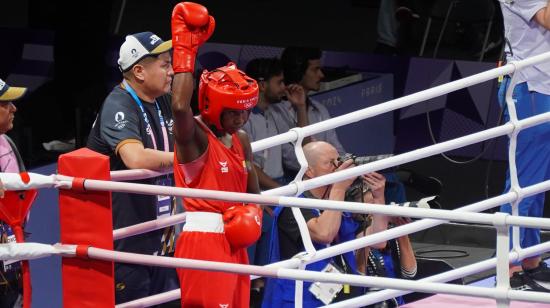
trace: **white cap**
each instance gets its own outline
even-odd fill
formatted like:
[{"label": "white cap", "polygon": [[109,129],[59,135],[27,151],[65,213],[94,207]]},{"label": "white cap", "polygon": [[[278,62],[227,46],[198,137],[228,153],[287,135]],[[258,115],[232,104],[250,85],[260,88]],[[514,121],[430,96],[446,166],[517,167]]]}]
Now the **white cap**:
[{"label": "white cap", "polygon": [[120,70],[124,72],[130,69],[135,64],[146,56],[157,55],[169,51],[172,47],[172,41],[170,40],[165,42],[159,37],[151,32],[142,32],[140,33],[132,34],[127,36],[124,43],[121,46],[119,53],[119,58],[117,62]]}]

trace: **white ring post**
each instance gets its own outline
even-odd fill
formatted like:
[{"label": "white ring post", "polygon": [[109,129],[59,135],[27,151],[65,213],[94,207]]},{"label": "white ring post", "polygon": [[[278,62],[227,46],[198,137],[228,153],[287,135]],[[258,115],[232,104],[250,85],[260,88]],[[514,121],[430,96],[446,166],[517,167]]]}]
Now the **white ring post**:
[{"label": "white ring post", "polygon": [[[298,161],[300,164],[300,170],[293,182],[293,183],[296,188],[296,192],[295,196],[301,195],[304,191],[304,185],[302,181],[303,176],[308,166],[308,164],[303,151],[302,144],[304,137],[302,127],[296,127],[291,129],[297,136],[297,141],[294,142],[295,151]],[[316,254],[316,250],[312,242],[306,222],[299,208],[292,207],[291,210],[299,228],[300,233],[305,249],[308,254],[304,258],[306,261],[312,258]],[[296,291],[298,291],[298,284],[300,284],[300,290],[301,288],[301,282],[296,281]]]},{"label": "white ring post", "polygon": [[[303,145],[302,147],[304,136],[302,127],[295,127],[289,130],[293,132],[297,135],[297,139],[293,142],[294,146],[295,154],[300,165],[300,169],[297,174],[294,180],[296,182],[302,181],[304,175],[306,170],[307,170],[308,164],[307,160],[303,151]],[[297,190],[296,195],[302,194],[304,192]]]},{"label": "white ring post", "polygon": [[[303,280],[296,280],[295,283],[295,298],[294,296],[295,302],[295,308],[302,308],[303,304]],[[306,263],[302,261],[298,267],[299,270],[305,270],[306,264]]]},{"label": "white ring post", "polygon": [[[296,188],[295,196],[301,195],[304,191],[304,187],[302,180],[308,165],[307,158],[306,160],[302,145],[304,137],[303,130],[301,127],[296,127],[288,130],[295,133],[297,137],[294,142],[294,148],[295,154],[300,165],[300,169],[292,183]],[[306,222],[299,208],[295,207],[291,207],[291,210],[298,225],[304,247],[307,253],[300,260],[301,262],[298,268],[304,270],[310,259],[316,254],[316,250],[312,242]],[[295,280],[295,307],[301,308],[303,304],[303,280]]]},{"label": "white ring post", "polygon": [[495,293],[497,305],[498,308],[508,308],[510,303],[507,293],[510,287],[509,280],[509,228],[506,223],[506,219],[509,214],[500,212],[494,213],[494,223],[497,233],[496,256],[497,261],[496,272],[496,284]]},{"label": "white ring post", "polygon": [[[506,92],[506,105],[508,109],[509,117],[509,122],[513,125],[513,129],[509,136],[509,150],[508,148],[509,164],[510,190],[516,193],[519,197],[511,204],[512,210],[512,215],[517,216],[519,215],[518,211],[519,205],[522,199],[520,193],[521,189],[517,175],[516,160],[517,137],[522,128],[521,123],[519,123],[515,106],[515,101],[513,97],[513,92],[517,83],[517,76],[519,75],[514,73],[511,79]],[[519,238],[519,228],[516,226],[512,226],[512,235],[513,249],[517,251],[521,250]],[[515,67],[516,67],[515,62],[509,63]]]}]

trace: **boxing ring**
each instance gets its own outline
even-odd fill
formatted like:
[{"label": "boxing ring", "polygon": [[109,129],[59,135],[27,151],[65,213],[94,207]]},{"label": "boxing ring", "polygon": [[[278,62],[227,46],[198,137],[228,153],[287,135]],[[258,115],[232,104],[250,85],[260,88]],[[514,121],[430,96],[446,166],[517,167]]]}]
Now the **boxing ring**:
[{"label": "boxing ring", "polygon": [[[302,281],[330,282],[386,289],[329,305],[327,307],[355,307],[368,305],[412,292],[438,293],[495,299],[498,307],[508,307],[511,300],[550,303],[550,294],[511,290],[509,286],[509,264],[550,250],[550,242],[523,249],[519,246],[518,226],[550,229],[550,219],[517,216],[517,205],[523,198],[550,190],[550,180],[520,188],[515,163],[515,151],[518,134],[521,130],[550,121],[550,112],[518,121],[511,93],[517,81],[513,75],[506,99],[511,121],[496,127],[373,162],[304,181],[297,180],[286,186],[267,191],[260,195],[127,183],[123,181],[157,176],[161,173],[144,170],[109,172],[108,158],[84,149],[60,156],[59,174],[49,175],[31,174],[26,179],[18,174],[3,173],[0,177],[7,190],[21,191],[51,188],[60,190],[61,243],[53,245],[34,243],[20,243],[0,245],[0,260],[17,259],[26,260],[56,255],[63,256],[63,294],[64,306],[93,307],[114,305],[112,262],[120,262],[169,267],[219,271],[252,275],[251,280],[261,276],[296,280],[296,306],[301,307]],[[120,192],[211,199],[291,207],[298,223],[306,252],[293,258],[264,266],[246,265],[125,253],[112,250],[111,241],[185,222],[185,213],[112,231],[110,207],[110,192]],[[313,188],[413,161],[504,135],[510,136],[509,161],[511,188],[509,192],[453,210],[424,209],[328,200],[316,200],[293,197]],[[491,225],[497,230],[496,257],[416,281],[389,278],[307,271],[304,266],[314,262],[439,225],[450,221]],[[550,52],[442,85],[305,127],[292,129],[288,132],[253,143],[253,152],[289,142],[294,142],[298,159],[302,167],[296,179],[300,179],[307,165],[301,147],[303,138],[327,130],[366,119],[493,79],[550,59]],[[424,218],[417,221],[320,250],[315,250],[299,208],[330,209],[357,213]],[[496,286],[492,288],[446,284],[447,282],[496,267]],[[179,289],[115,306],[118,307],[143,307],[179,299]],[[513,215],[503,213],[485,214],[480,212],[507,203],[512,203]],[[509,226],[513,226],[513,250],[509,250]],[[98,287],[85,288],[92,283]]]}]

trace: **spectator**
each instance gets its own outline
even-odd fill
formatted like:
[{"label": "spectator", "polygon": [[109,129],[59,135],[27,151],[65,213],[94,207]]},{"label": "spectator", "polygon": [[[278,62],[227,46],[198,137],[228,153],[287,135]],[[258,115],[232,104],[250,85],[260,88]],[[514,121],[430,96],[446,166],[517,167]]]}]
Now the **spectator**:
[{"label": "spectator", "polygon": [[[518,61],[547,52],[550,48],[550,4],[547,0],[511,1],[500,1],[505,26],[506,50],[506,61]],[[548,179],[550,175],[550,142],[548,138],[550,131],[550,124],[546,123],[522,130],[518,136],[516,152],[516,167],[520,187],[530,186]],[[544,62],[524,69],[515,73],[518,82],[513,91],[513,97],[518,118],[523,119],[550,111],[550,62]],[[519,290],[550,292],[535,281],[550,282],[550,270],[540,256],[532,256],[511,267],[510,272],[511,276],[510,283],[511,288]],[[544,206],[544,192],[523,198],[518,206],[520,216],[542,217]],[[521,249],[540,244],[540,229],[520,227],[520,236],[519,241]],[[505,101],[505,95],[510,83],[510,77],[505,77],[499,88],[499,99],[505,110],[505,119],[510,119]],[[512,213],[511,204],[501,206],[501,212]],[[511,179],[507,172],[505,191],[509,191],[511,187]]]},{"label": "spectator", "polygon": [[[170,55],[171,41],[164,42],[161,38],[150,32],[143,32],[127,36],[120,49],[118,64],[123,76],[123,81],[113,89],[104,102],[89,135],[87,147],[95,151],[110,156],[111,170],[142,169],[161,170],[172,165],[173,159],[173,122],[170,91],[173,74]],[[178,288],[176,271],[171,268],[115,263],[115,296],[117,304]],[[112,193],[113,227],[116,229],[175,214],[176,198],[168,196],[159,196],[123,193]],[[114,248],[118,251],[164,256],[172,256],[174,251],[175,227],[170,227],[115,241]],[[139,183],[174,186],[172,175],[164,175],[155,178],[135,181]]]},{"label": "spectator", "polygon": [[[333,210],[300,209],[305,219],[309,234],[317,250],[328,246],[351,240],[357,237],[385,230],[387,226],[388,220],[386,216],[373,215],[373,223],[364,230],[360,229],[358,224],[350,213]],[[304,251],[304,246],[297,224],[290,208],[276,207],[270,248],[271,254],[269,263],[292,258],[297,254]],[[304,146],[304,152],[309,165],[304,177],[309,179],[346,169],[351,166],[353,161],[349,160],[338,166],[337,160],[339,155],[335,147],[325,142],[311,142]],[[278,279],[268,279],[267,287],[262,307],[294,307],[294,281]],[[316,188],[306,192],[300,197],[324,200],[324,199],[341,201],[345,198],[345,193],[354,179],[349,179],[334,184]],[[340,272],[351,274],[358,274],[356,259],[352,251],[327,260],[323,260],[307,265],[306,270],[323,271],[329,263],[334,264],[338,267]],[[372,202],[384,204],[384,189],[385,181],[382,175],[375,173],[371,173],[363,176],[363,181],[372,188],[368,193]],[[317,299],[310,289],[311,282],[304,282],[303,307],[316,307],[327,304]],[[363,293],[362,288],[351,287],[347,285],[343,285],[335,300],[338,301],[356,296]],[[385,247],[385,243],[381,243],[374,246],[381,249]]]},{"label": "spectator", "polygon": [[[250,61],[246,68],[246,74],[258,82],[259,93],[257,105],[252,109],[248,120],[243,127],[252,142],[277,135],[276,124],[277,120],[271,110],[270,106],[279,103],[284,95],[286,90],[283,80],[283,73],[280,61],[276,58],[258,58]],[[260,189],[267,190],[279,187],[284,182],[281,146],[275,146],[253,154],[253,166],[258,176]],[[248,248],[249,264],[260,265],[267,265],[269,243],[273,213],[270,207],[265,207],[262,219],[262,232],[259,241]],[[264,283],[264,278],[257,278],[251,282],[251,308],[261,305]]]},{"label": "spectator", "polygon": [[[3,172],[17,173],[26,171],[23,162],[15,143],[5,134],[13,128],[14,115],[17,110],[13,102],[18,100],[24,96],[27,89],[20,87],[11,87],[0,78],[0,171]],[[10,260],[0,261],[0,307],[21,307],[22,303],[22,279],[21,262]],[[8,224],[0,221],[0,244],[15,242],[15,234]],[[4,193],[2,185],[1,192],[2,198]]]},{"label": "spectator", "polygon": [[[287,86],[287,100],[280,103],[272,105],[272,114],[279,120],[275,121],[278,134],[284,133],[292,128],[305,126],[330,119],[330,114],[324,105],[310,98],[307,94],[313,91],[319,91],[321,81],[324,77],[321,67],[321,50],[317,48],[297,47],[288,47],[282,52],[281,60],[283,67],[284,80]],[[283,165],[286,183],[291,182],[295,177],[300,168],[293,145],[288,143],[282,145]],[[340,155],[344,155],[345,151],[334,129],[320,133],[304,139],[303,145],[313,141],[324,141],[334,146]],[[402,202],[404,197],[404,189],[392,171],[387,176],[391,185],[386,186],[386,195],[394,201]],[[301,88],[305,94],[305,103],[300,96]]]},{"label": "spectator", "polygon": [[[276,122],[278,121],[277,114],[273,114],[272,109],[273,105],[279,103],[284,95],[286,89],[283,80],[283,73],[281,64],[279,60],[275,58],[258,58],[250,61],[246,68],[247,75],[253,78],[258,82],[259,90],[259,97],[257,105],[252,109],[248,120],[243,127],[249,136],[251,142],[260,140],[277,135]],[[277,146],[254,153],[254,167],[258,176],[259,185],[262,190],[266,190],[279,187],[283,182],[283,170],[281,146]]]},{"label": "spectator", "polygon": [[[273,111],[281,117],[282,121],[277,124],[277,130],[279,134],[287,132],[291,128],[305,126],[326,120],[330,118],[328,111],[325,106],[311,99],[308,95],[311,91],[319,91],[321,81],[324,77],[321,67],[321,50],[317,48],[295,47],[288,47],[283,52],[281,58],[285,82],[290,91],[294,87],[296,92],[301,87],[306,95],[305,101],[288,99],[289,100],[273,106]],[[293,180],[300,168],[299,164],[296,157],[293,145],[285,143],[282,147],[285,176],[289,180]],[[327,142],[334,146],[341,155],[345,153],[345,151],[339,140],[334,130],[330,130],[322,132],[304,140],[304,144],[314,140]]]}]

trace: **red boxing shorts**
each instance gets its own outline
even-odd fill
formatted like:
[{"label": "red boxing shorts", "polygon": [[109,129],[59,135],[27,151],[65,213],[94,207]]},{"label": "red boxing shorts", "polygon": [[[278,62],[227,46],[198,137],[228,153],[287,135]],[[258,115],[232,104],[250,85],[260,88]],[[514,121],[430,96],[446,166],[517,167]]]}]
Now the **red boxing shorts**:
[{"label": "red boxing shorts", "polygon": [[[249,307],[250,276],[210,271],[186,269],[177,269],[181,292],[181,307],[225,307],[230,308]],[[248,264],[248,257],[245,249],[232,250],[223,232],[223,222],[221,214],[205,212],[187,212],[186,222],[176,244],[175,257],[210,261],[214,261],[243,264]]]}]

